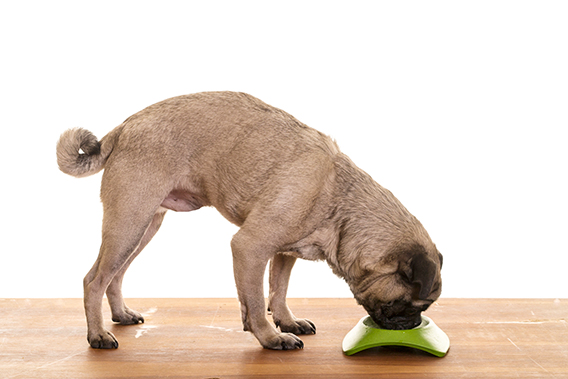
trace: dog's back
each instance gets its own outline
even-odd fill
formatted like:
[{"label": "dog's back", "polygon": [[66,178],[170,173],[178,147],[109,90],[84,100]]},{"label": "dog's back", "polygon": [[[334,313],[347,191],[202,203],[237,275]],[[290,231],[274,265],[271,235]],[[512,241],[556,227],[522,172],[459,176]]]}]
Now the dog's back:
[{"label": "dog's back", "polygon": [[[102,195],[107,187],[139,182],[142,176],[152,176],[154,185],[163,186],[165,191],[177,191],[191,194],[185,199],[194,203],[187,211],[203,205],[213,205],[229,220],[240,225],[251,211],[250,199],[260,204],[257,198],[271,186],[310,186],[314,178],[333,165],[333,157],[340,151],[331,138],[305,125],[287,113],[245,93],[225,92],[206,92],[171,98],[150,106],[130,117],[98,142],[91,133],[83,129],[74,129],[63,134],[58,145],[58,159],[62,171],[75,176],[85,176],[93,174],[104,168]],[[85,154],[79,154],[80,147]],[[187,210],[182,207],[174,210]]]}]

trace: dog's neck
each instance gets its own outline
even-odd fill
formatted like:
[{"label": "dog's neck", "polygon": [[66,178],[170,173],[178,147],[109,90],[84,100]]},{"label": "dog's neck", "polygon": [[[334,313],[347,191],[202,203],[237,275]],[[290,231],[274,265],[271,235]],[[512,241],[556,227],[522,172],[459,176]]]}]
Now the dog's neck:
[{"label": "dog's neck", "polygon": [[361,170],[346,156],[342,154],[338,154],[335,161],[336,173],[336,207],[333,213],[334,220],[329,224],[334,226],[333,237],[325,252],[326,259],[335,274],[345,279],[350,285],[365,280],[366,267],[379,264],[388,261],[391,254],[398,246],[416,242],[426,244],[433,244],[420,222],[395,198],[393,194],[373,180],[370,175]]}]

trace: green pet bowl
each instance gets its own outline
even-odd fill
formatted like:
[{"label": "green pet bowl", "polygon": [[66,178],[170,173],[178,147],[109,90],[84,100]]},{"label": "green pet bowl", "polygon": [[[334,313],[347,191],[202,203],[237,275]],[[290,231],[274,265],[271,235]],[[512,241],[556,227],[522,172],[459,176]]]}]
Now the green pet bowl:
[{"label": "green pet bowl", "polygon": [[420,325],[413,329],[403,330],[392,330],[382,329],[372,320],[370,316],[363,317],[358,323],[345,337],[342,344],[343,351],[347,355],[351,355],[363,350],[379,346],[400,346],[414,348],[422,350],[439,357],[445,356],[450,346],[450,342],[448,336],[428,317],[422,315],[422,321]]}]

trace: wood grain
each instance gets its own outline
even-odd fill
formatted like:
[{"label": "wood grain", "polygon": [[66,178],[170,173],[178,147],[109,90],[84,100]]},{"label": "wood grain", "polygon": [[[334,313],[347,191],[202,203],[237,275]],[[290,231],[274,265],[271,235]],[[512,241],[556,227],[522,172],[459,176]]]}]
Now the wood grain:
[{"label": "wood grain", "polygon": [[106,322],[121,344],[118,350],[95,350],[88,347],[81,299],[0,299],[0,378],[338,378],[568,378],[568,300],[540,299],[441,299],[426,312],[451,338],[451,349],[445,358],[437,358],[416,350],[405,348],[375,348],[347,357],[341,351],[341,340],[365,313],[352,299],[289,299],[290,306],[298,317],[308,317],[317,325],[317,335],[302,337],[306,347],[302,350],[278,352],[263,350],[252,335],[242,331],[238,302],[233,299],[130,299],[127,304],[145,315],[146,324],[121,326],[111,324],[109,309],[105,308]]}]

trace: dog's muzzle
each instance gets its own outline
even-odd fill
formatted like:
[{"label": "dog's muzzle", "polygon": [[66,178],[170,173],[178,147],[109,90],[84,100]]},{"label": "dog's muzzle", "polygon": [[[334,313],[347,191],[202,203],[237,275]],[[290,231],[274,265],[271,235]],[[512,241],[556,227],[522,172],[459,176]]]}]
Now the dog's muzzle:
[{"label": "dog's muzzle", "polygon": [[403,330],[412,329],[420,325],[422,319],[420,313],[415,316],[411,317],[396,316],[394,317],[388,318],[381,316],[371,315],[371,317],[379,327],[383,329],[394,330]]},{"label": "dog's muzzle", "polygon": [[422,320],[421,316],[421,312],[427,309],[430,304],[426,304],[419,307],[413,306],[412,303],[398,300],[381,305],[379,309],[373,312],[369,312],[371,317],[375,323],[383,329],[398,330],[402,330],[411,329],[419,326]]}]

